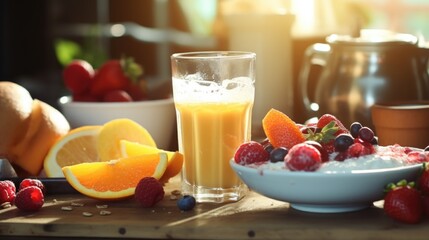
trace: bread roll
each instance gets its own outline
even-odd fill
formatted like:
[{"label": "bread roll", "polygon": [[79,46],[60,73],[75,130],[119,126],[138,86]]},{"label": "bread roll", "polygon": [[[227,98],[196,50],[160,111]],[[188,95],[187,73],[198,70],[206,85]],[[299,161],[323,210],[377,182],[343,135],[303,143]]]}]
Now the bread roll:
[{"label": "bread roll", "polygon": [[28,126],[30,118],[29,118],[32,111],[32,104],[33,100],[30,94],[26,89],[19,85],[8,81],[0,81],[0,132],[1,136],[0,143],[0,156],[7,158],[11,147],[22,139]]},{"label": "bread roll", "polygon": [[0,142],[0,156],[7,158],[16,169],[15,169],[20,177],[33,176],[37,176],[40,172],[43,166],[43,162],[52,145],[61,137],[67,133],[70,129],[69,123],[60,112],[48,104],[37,99],[33,100],[27,90],[16,84],[9,82],[0,82],[0,131],[2,134],[2,139]]}]

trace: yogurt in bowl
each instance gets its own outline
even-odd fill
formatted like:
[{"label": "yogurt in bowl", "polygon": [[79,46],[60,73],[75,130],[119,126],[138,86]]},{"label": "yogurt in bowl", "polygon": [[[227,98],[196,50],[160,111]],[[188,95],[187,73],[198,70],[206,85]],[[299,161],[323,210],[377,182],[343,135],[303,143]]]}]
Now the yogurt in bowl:
[{"label": "yogurt in bowl", "polygon": [[[290,203],[291,207],[303,211],[323,213],[348,212],[360,210],[372,206],[374,201],[382,200],[384,196],[383,190],[388,183],[397,182],[403,179],[412,181],[417,178],[422,168],[422,164],[416,164],[407,156],[411,149],[394,145],[384,147],[378,145],[376,153],[369,155],[339,161],[331,160],[322,164],[320,168],[313,172],[291,171],[286,168],[284,162],[242,165],[238,164],[232,159],[229,163],[242,181],[252,190],[270,198]],[[412,149],[418,151],[423,151],[419,149]],[[330,158],[334,158],[334,154]]]}]

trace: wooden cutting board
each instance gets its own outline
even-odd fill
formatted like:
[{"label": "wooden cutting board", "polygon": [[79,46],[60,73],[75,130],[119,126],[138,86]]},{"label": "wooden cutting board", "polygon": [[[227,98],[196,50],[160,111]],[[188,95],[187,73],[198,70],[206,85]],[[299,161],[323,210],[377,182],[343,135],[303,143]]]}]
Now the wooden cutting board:
[{"label": "wooden cutting board", "polygon": [[[76,194],[66,194],[47,196],[45,204],[41,210],[35,213],[23,213],[14,207],[0,210],[0,235],[10,237],[14,236],[75,237],[81,239],[82,237],[117,238],[182,239],[351,239],[402,239],[407,238],[420,239],[428,239],[429,233],[429,220],[424,220],[421,224],[415,225],[401,224],[386,217],[380,208],[375,206],[362,211],[337,214],[322,214],[301,212],[290,208],[288,203],[272,200],[253,192],[237,203],[221,204],[198,204],[194,210],[187,212],[180,211],[176,205],[176,200],[171,200],[171,191],[179,189],[178,180],[166,185],[165,189],[166,193],[165,199],[155,207],[146,209],[140,207],[133,199],[117,202],[102,202]],[[61,207],[83,204],[83,206],[73,206],[73,211],[62,211]],[[108,210],[112,214],[103,216],[98,213],[102,210]],[[94,214],[90,217],[84,216],[82,212],[89,212]],[[107,205],[107,209],[99,209],[96,205]]]}]

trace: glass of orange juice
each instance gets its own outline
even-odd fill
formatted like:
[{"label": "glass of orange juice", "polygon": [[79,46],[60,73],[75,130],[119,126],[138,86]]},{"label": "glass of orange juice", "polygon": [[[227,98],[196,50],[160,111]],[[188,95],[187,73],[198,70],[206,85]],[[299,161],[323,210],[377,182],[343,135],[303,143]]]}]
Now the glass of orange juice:
[{"label": "glass of orange juice", "polygon": [[251,139],[251,122],[254,97],[255,68],[256,54],[248,52],[220,51],[198,52],[178,53],[171,55],[173,93],[177,117],[179,151],[184,155],[184,165],[182,169],[182,190],[183,194],[193,195],[197,202],[213,202],[217,203],[237,201],[246,194],[247,188],[239,179],[230,167],[229,163],[240,144]]}]

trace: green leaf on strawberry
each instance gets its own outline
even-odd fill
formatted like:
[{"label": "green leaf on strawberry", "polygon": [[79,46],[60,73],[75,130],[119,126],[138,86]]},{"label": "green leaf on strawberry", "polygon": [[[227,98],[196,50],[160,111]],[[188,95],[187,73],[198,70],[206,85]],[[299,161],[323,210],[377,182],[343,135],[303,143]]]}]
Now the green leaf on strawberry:
[{"label": "green leaf on strawberry", "polygon": [[310,140],[318,142],[322,144],[327,143],[335,139],[336,135],[335,135],[339,128],[338,127],[335,122],[336,121],[331,121],[326,125],[322,128],[320,132],[313,131],[310,129],[308,129],[308,133],[304,135],[306,139],[306,140]]}]

